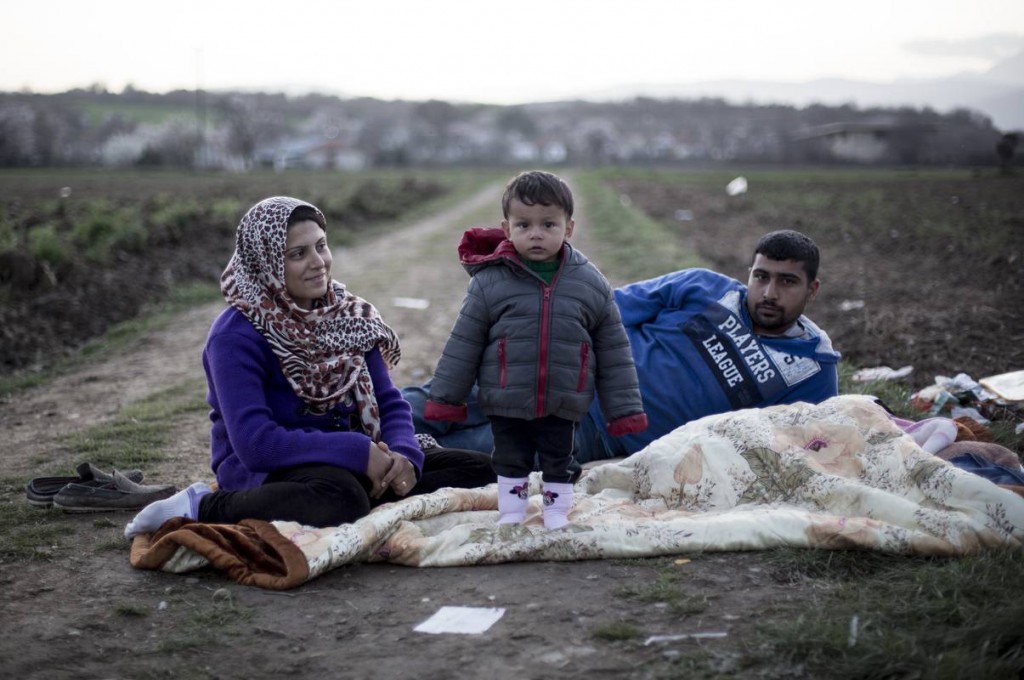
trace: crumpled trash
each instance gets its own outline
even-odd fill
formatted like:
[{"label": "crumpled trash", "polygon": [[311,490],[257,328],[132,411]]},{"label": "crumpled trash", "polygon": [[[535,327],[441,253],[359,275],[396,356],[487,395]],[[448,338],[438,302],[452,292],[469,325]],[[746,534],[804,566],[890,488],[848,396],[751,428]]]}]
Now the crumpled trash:
[{"label": "crumpled trash", "polygon": [[951,378],[943,376],[936,376],[935,382],[946,390],[956,394],[970,393],[979,401],[994,399],[998,396],[987,390],[976,381],[968,375],[964,373],[959,373],[955,377]]},{"label": "crumpled trash", "polygon": [[984,425],[991,423],[992,422],[983,415],[975,407],[966,407],[954,406],[951,410],[951,416],[954,420],[960,418],[965,417],[973,419],[977,423]]},{"label": "crumpled trash", "polygon": [[[979,422],[986,422],[996,420],[1008,420],[1020,422],[1024,414],[1024,401],[1013,401],[1002,398],[965,373],[960,373],[951,378],[944,376],[935,376],[935,384],[910,394],[910,401],[915,409],[936,416],[946,411],[952,414],[965,415]],[[968,408],[977,413],[968,413]]]},{"label": "crumpled trash", "polygon": [[951,411],[955,408],[966,407],[973,405],[980,407],[981,415],[991,417],[991,406],[1005,403],[994,393],[988,390],[968,375],[961,373],[951,378],[946,376],[936,376],[934,384],[911,395],[910,402],[921,411],[926,411],[930,415],[936,415],[947,409]]},{"label": "crumpled trash", "polygon": [[926,389],[912,395],[910,401],[922,411],[926,411],[928,415],[933,416],[937,415],[942,412],[948,402],[952,402],[952,404],[960,404],[959,400],[949,392],[941,389],[936,390],[933,395],[924,395],[929,388]]},{"label": "crumpled trash", "polygon": [[913,372],[913,366],[906,365],[895,370],[887,366],[883,366],[860,369],[851,376],[853,381],[862,382],[867,382],[887,380],[893,380],[905,377]]},{"label": "crumpled trash", "polygon": [[739,176],[729,182],[726,187],[726,191],[729,196],[736,196],[747,192],[748,187],[748,183],[745,177]]}]

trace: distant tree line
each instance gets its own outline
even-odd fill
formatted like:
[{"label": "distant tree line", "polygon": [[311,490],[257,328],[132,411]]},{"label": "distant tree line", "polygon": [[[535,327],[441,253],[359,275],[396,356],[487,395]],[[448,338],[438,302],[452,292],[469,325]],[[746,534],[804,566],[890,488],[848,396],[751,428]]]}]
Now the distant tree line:
[{"label": "distant tree line", "polygon": [[[245,170],[257,167],[366,167],[479,164],[546,165],[759,163],[770,164],[833,163],[928,165],[1009,165],[1015,157],[986,116],[964,109],[942,114],[931,109],[733,104],[713,97],[693,100],[640,98],[606,103],[571,101],[511,106],[341,98],[314,94],[294,97],[272,93],[182,91],[154,94],[128,87],[118,94],[97,86],[56,94],[0,93],[0,167],[90,166],[169,166]],[[862,136],[869,146],[856,147]]]}]

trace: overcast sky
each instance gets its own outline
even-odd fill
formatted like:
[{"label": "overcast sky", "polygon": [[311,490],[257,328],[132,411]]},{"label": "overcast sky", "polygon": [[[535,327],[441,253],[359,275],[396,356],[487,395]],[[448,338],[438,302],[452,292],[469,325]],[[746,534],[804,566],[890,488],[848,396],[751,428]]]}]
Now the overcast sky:
[{"label": "overcast sky", "polygon": [[566,98],[624,85],[665,84],[734,79],[798,82],[826,76],[882,82],[984,71],[1000,59],[1024,51],[1024,0],[699,0],[501,0],[292,0],[285,2],[206,0],[93,0],[28,0],[4,2],[0,48],[0,91],[56,92],[99,83],[116,92],[127,84],[150,91],[235,88],[371,96],[388,99],[444,99],[506,104]]}]

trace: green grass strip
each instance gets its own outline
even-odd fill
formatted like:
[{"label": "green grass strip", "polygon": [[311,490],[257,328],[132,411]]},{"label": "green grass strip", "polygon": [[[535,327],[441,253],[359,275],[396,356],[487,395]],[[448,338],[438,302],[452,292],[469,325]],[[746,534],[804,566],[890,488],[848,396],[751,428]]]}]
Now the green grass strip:
[{"label": "green grass strip", "polygon": [[587,224],[580,227],[594,230],[595,241],[600,242],[602,269],[608,278],[626,281],[637,281],[661,275],[673,271],[692,267],[707,266],[696,253],[688,251],[669,227],[654,220],[622,198],[604,182],[602,173],[591,171],[574,173],[572,179],[575,191],[579,194],[581,203],[585,205]]},{"label": "green grass strip", "polygon": [[208,411],[209,407],[205,398],[205,380],[192,379],[152,394],[140,401],[125,406],[112,421],[70,435],[62,441],[62,448],[76,461],[89,461],[103,469],[114,468],[122,469],[139,468],[165,459],[164,450],[170,440],[171,433],[182,416]]}]

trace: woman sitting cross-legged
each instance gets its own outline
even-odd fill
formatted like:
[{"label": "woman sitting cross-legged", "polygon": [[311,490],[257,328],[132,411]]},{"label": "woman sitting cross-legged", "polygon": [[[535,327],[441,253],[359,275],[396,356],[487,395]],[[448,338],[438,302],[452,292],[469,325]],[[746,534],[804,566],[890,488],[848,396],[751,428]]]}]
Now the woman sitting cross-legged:
[{"label": "woman sitting cross-legged", "polygon": [[253,206],[239,223],[235,251],[220,281],[228,307],[213,323],[203,354],[211,413],[211,466],[217,481],[217,491],[201,482],[141,510],[125,529],[126,538],[155,531],[169,518],[184,517],[210,523],[235,523],[243,519],[284,520],[322,528],[355,521],[382,503],[447,487],[477,487],[496,481],[487,454],[442,449],[424,454],[414,435],[410,407],[389,378],[389,368],[398,363],[399,339],[370,303],[356,296],[331,277],[332,256],[327,244],[325,216],[314,206],[293,198],[275,196]]}]

